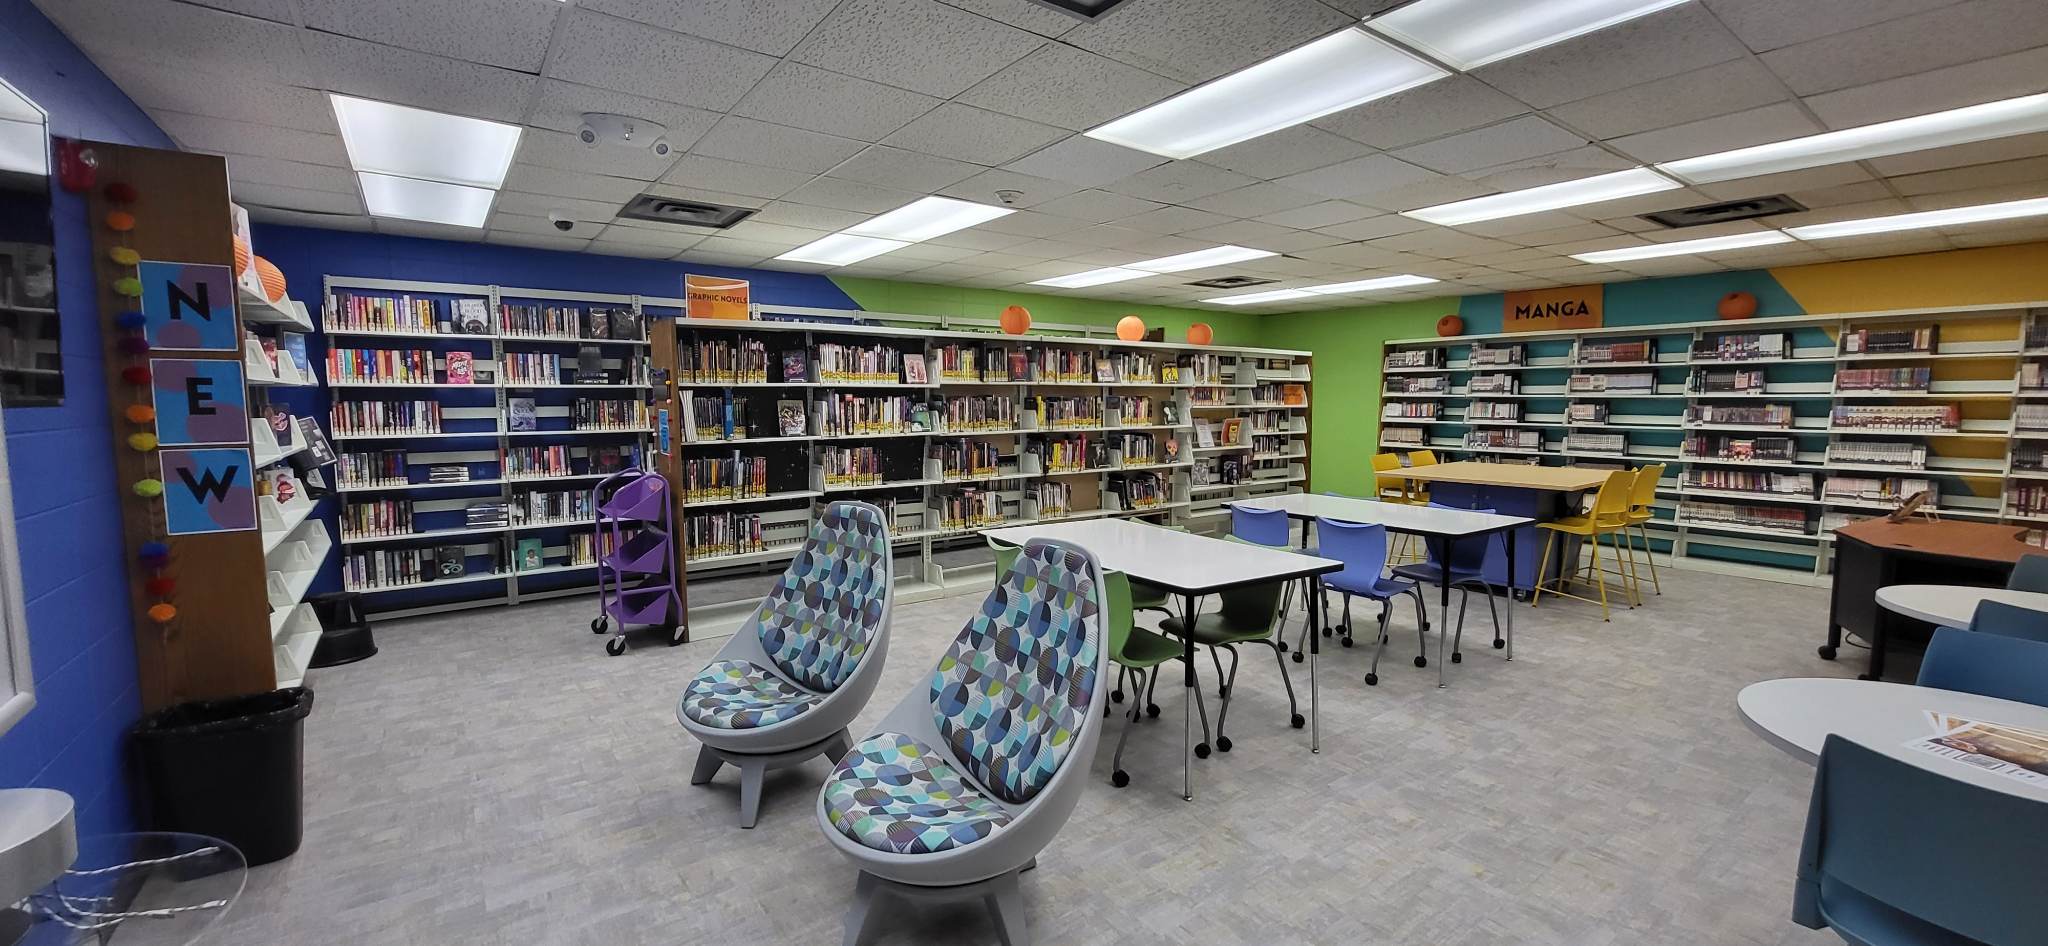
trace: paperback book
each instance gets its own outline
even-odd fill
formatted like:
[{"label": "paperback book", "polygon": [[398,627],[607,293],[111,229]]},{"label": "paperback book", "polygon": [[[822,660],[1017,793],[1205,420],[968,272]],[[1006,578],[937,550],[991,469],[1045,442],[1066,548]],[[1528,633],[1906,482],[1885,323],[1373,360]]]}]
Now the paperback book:
[{"label": "paperback book", "polygon": [[534,431],[538,429],[535,397],[514,397],[507,400],[509,431]]}]

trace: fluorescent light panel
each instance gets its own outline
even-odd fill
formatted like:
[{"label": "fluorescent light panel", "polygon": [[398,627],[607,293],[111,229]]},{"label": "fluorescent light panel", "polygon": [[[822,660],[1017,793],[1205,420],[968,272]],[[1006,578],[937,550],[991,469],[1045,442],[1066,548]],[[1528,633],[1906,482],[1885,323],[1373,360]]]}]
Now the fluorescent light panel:
[{"label": "fluorescent light panel", "polygon": [[494,189],[502,185],[522,133],[519,126],[329,93],[353,168],[361,171]]},{"label": "fluorescent light panel", "polygon": [[931,195],[842,231],[847,234],[912,242],[920,242],[1010,214],[1013,210],[967,201]]},{"label": "fluorescent light panel", "polygon": [[1367,21],[1366,27],[1420,50],[1459,69],[1469,70],[1589,33],[1677,5],[1687,0],[1448,0],[1419,0]]},{"label": "fluorescent light panel", "polygon": [[1153,273],[1171,273],[1222,265],[1278,255],[1274,252],[1230,245],[1224,245],[1203,250],[1128,264],[1126,268],[1142,270]]},{"label": "fluorescent light panel", "polygon": [[778,256],[778,260],[841,266],[850,264],[908,246],[910,242],[855,235],[840,231]]},{"label": "fluorescent light panel", "polygon": [[367,209],[370,215],[476,228],[484,225],[496,192],[490,189],[361,171],[358,176]]},{"label": "fluorescent light panel", "polygon": [[1676,189],[1681,185],[1647,168],[1628,170],[1402,212],[1404,216],[1443,226],[1455,226],[1577,206]]},{"label": "fluorescent light panel", "polygon": [[1990,222],[2048,215],[2048,197],[2014,201],[1796,227],[1784,231],[1801,240],[1821,240],[1938,227]]},{"label": "fluorescent light panel", "polygon": [[1322,295],[1339,295],[1435,283],[1437,279],[1407,274],[1371,279],[1208,298],[1200,301],[1226,305],[1243,305],[1292,300]]},{"label": "fluorescent light panel", "polygon": [[1391,95],[1446,76],[1447,72],[1355,28],[1349,28],[1266,60],[1086,132],[1089,137],[1175,159],[1187,158],[1306,122],[1331,113]]},{"label": "fluorescent light panel", "polygon": [[1079,273],[1033,281],[1029,285],[1040,285],[1058,288],[1082,288],[1136,279],[1156,275],[1152,272],[1118,267],[1107,267]]},{"label": "fluorescent light panel", "polygon": [[1589,263],[1608,263],[1708,253],[1793,242],[1792,238],[1778,230],[1711,238],[1574,254],[1572,258]]},{"label": "fluorescent light panel", "polygon": [[1660,164],[1658,169],[1694,184],[1719,182],[2044,131],[2048,131],[2048,94],[2039,94],[1987,103]]}]

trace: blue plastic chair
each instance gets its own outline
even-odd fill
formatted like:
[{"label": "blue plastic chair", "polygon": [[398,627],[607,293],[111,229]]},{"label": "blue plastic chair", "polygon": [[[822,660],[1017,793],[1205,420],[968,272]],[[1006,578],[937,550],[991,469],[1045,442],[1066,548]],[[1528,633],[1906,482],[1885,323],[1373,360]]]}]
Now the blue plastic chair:
[{"label": "blue plastic chair", "polygon": [[2009,577],[2006,587],[2011,590],[2048,593],[2048,555],[2038,554],[2030,554],[2021,557]]},{"label": "blue plastic chair", "polygon": [[1973,615],[1969,630],[1973,632],[2021,639],[2035,642],[2048,643],[2048,612],[2026,608],[1995,601],[1986,600],[1979,603]]},{"label": "blue plastic chair", "polygon": [[2048,804],[1954,779],[1895,759],[1837,736],[1829,735],[1818,762],[1798,870],[1792,919],[1808,929],[1829,928],[1848,943],[1872,946],[2039,946],[2044,940],[2041,914],[2040,839],[2048,836]]},{"label": "blue plastic chair", "polygon": [[1348,647],[1353,645],[1349,606],[1353,596],[1371,599],[1381,604],[1374,662],[1365,679],[1368,686],[1378,683],[1377,666],[1389,637],[1388,630],[1394,597],[1404,594],[1412,595],[1416,604],[1418,643],[1417,667],[1427,667],[1424,631],[1427,625],[1426,603],[1417,583],[1408,578],[1386,576],[1387,556],[1387,530],[1383,525],[1355,523],[1319,518],[1315,522],[1324,557],[1342,561],[1344,569],[1323,576],[1324,585],[1343,594],[1342,645]]},{"label": "blue plastic chair", "polygon": [[[1489,538],[1481,541],[1465,540],[1454,545],[1448,578],[1449,584],[1460,591],[1459,612],[1451,649],[1451,662],[1462,662],[1461,648],[1463,624],[1472,586],[1478,585],[1483,591],[1494,626],[1494,648],[1506,647],[1502,634],[1499,614],[1492,597],[1493,588],[1483,575],[1494,542]],[[1440,585],[1445,583],[1444,569],[1435,559],[1435,546],[1425,541],[1425,561],[1395,566],[1392,573],[1419,582]],[[1495,510],[1490,508],[1470,509],[1430,501],[1428,508],[1494,514]]]},{"label": "blue plastic chair", "polygon": [[1286,510],[1250,508],[1232,504],[1231,508],[1231,533],[1239,539],[1261,545],[1278,548],[1291,548],[1290,518]]},{"label": "blue plastic chair", "polygon": [[1916,683],[1921,686],[1964,692],[2048,707],[2048,644],[1993,634],[1974,633],[1952,628],[1937,628],[1922,659]]}]

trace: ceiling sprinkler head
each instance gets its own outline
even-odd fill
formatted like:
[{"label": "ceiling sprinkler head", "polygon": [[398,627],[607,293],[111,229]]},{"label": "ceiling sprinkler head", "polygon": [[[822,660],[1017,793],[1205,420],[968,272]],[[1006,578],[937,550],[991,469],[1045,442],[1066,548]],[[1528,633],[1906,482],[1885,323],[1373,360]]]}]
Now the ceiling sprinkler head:
[{"label": "ceiling sprinkler head", "polygon": [[995,195],[1000,202],[1007,206],[1013,206],[1024,197],[1023,191],[1012,189],[1000,189],[995,192]]}]

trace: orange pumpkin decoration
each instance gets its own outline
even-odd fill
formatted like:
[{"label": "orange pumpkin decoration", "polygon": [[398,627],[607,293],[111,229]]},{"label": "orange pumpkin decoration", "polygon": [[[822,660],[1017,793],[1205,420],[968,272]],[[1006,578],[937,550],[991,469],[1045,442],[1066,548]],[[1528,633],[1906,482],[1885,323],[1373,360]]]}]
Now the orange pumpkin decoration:
[{"label": "orange pumpkin decoration", "polygon": [[266,259],[260,256],[254,256],[253,263],[267,299],[272,302],[282,302],[286,295],[286,281],[281,271]]},{"label": "orange pumpkin decoration", "polygon": [[238,279],[247,272],[251,264],[252,254],[249,244],[237,234],[231,238],[233,242],[233,272]]},{"label": "orange pumpkin decoration", "polygon": [[1188,342],[1195,345],[1209,345],[1213,340],[1213,329],[1208,323],[1192,323],[1187,330],[1186,337]]},{"label": "orange pumpkin decoration", "polygon": [[1118,338],[1125,341],[1139,341],[1144,337],[1146,330],[1145,322],[1136,315],[1126,315],[1119,320],[1116,326],[1116,333]]},{"label": "orange pumpkin decoration", "polygon": [[1436,325],[1436,333],[1441,337],[1453,337],[1464,333],[1464,324],[1462,318],[1455,314],[1448,314],[1439,319]]},{"label": "orange pumpkin decoration", "polygon": [[1027,309],[1019,305],[1010,305],[1000,313],[999,322],[1002,329],[1006,334],[1021,335],[1029,330],[1031,323],[1031,316]]},{"label": "orange pumpkin decoration", "polygon": [[1748,292],[1736,291],[1723,296],[1719,301],[1717,309],[1719,318],[1725,320],[1738,320],[1747,319],[1755,315],[1758,309],[1758,301],[1754,295]]}]

